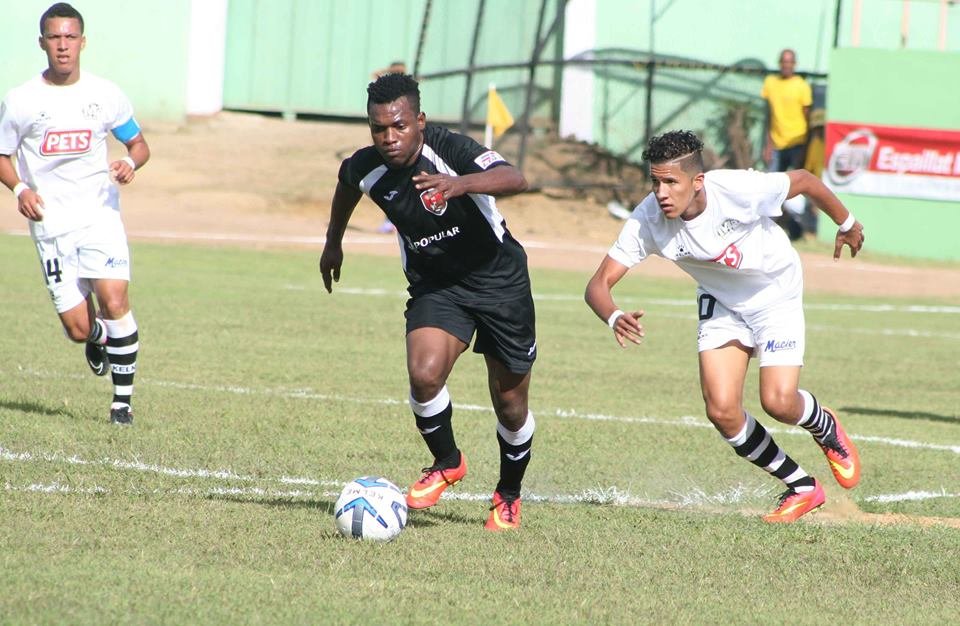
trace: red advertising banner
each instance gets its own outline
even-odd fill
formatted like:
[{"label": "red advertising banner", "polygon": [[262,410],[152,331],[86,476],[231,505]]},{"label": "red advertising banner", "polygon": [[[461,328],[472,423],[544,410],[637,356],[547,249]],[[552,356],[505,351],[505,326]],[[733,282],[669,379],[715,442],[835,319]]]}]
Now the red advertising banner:
[{"label": "red advertising banner", "polygon": [[823,181],[836,192],[895,197],[942,200],[960,202],[960,131],[909,128],[838,122],[829,122],[826,127],[826,166]]}]

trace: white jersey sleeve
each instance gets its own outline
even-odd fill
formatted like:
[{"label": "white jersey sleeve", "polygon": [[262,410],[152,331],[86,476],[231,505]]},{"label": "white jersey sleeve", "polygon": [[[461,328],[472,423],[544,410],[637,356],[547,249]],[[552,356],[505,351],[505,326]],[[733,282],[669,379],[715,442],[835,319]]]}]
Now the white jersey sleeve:
[{"label": "white jersey sleeve", "polygon": [[715,170],[706,173],[705,178],[713,193],[722,198],[724,211],[727,216],[743,223],[750,223],[758,220],[761,216],[776,217],[782,215],[782,205],[789,191],[790,180],[786,173],[778,172],[770,173],[751,170]]},{"label": "white jersey sleeve", "polygon": [[659,253],[659,249],[653,237],[648,217],[650,210],[659,210],[655,197],[651,193],[636,207],[622,228],[618,238],[608,252],[608,256],[619,263],[629,268],[642,261],[650,255]]},{"label": "white jersey sleeve", "polygon": [[21,136],[20,129],[22,125],[17,115],[17,112],[9,97],[4,99],[0,106],[0,155],[12,156],[15,155],[20,144]]}]

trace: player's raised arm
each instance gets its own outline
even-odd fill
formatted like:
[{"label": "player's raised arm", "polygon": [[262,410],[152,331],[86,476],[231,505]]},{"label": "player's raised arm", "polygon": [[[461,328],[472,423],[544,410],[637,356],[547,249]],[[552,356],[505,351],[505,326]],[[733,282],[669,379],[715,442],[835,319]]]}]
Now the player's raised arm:
[{"label": "player's raised arm", "polygon": [[806,170],[797,169],[786,172],[790,180],[789,198],[799,194],[803,194],[812,200],[817,207],[830,217],[838,227],[835,242],[834,259],[840,259],[843,244],[850,246],[851,257],[855,257],[862,247],[865,239],[862,224],[856,220],[852,214],[829,188],[817,177]]},{"label": "player's raised arm", "polygon": [[418,190],[433,189],[443,194],[444,199],[449,199],[471,193],[477,193],[498,196],[509,195],[523,192],[528,188],[528,184],[522,173],[512,165],[500,165],[481,172],[473,173],[460,176],[451,176],[444,174],[429,174],[421,172],[412,178]]},{"label": "player's raised arm", "polygon": [[342,182],[338,182],[333,199],[324,248],[319,261],[319,267],[327,293],[332,293],[332,282],[338,282],[340,277],[340,271],[343,259],[342,244],[342,239],[352,213],[362,196],[362,192],[346,185]]},{"label": "player's raised arm", "polygon": [[626,273],[629,269],[609,256],[605,256],[593,277],[589,281],[585,290],[585,301],[599,318],[605,321],[614,333],[614,337],[622,348],[626,346],[625,339],[639,345],[645,333],[638,320],[645,313],[641,310],[626,313],[619,309],[614,302],[611,291],[613,287]]}]

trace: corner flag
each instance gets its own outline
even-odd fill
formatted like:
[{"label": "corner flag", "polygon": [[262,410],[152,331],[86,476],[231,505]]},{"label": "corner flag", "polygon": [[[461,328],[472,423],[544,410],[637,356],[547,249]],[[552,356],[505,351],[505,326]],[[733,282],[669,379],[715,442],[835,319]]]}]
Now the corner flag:
[{"label": "corner flag", "polygon": [[487,147],[491,147],[492,139],[498,138],[508,129],[514,124],[514,119],[496,90],[495,85],[491,83],[488,90],[488,99],[485,136],[485,142]]}]

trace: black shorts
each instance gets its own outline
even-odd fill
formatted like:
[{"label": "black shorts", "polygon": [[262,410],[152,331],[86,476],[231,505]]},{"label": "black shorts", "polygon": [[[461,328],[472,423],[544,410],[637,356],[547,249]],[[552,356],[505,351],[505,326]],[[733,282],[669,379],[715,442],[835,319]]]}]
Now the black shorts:
[{"label": "black shorts", "polygon": [[537,356],[535,330],[535,311],[532,296],[529,292],[523,297],[503,302],[486,300],[467,303],[456,301],[442,291],[434,291],[408,299],[405,313],[407,333],[419,328],[434,327],[444,330],[469,345],[476,330],[476,341],[472,351],[497,358],[513,373],[523,374],[530,371]]}]

